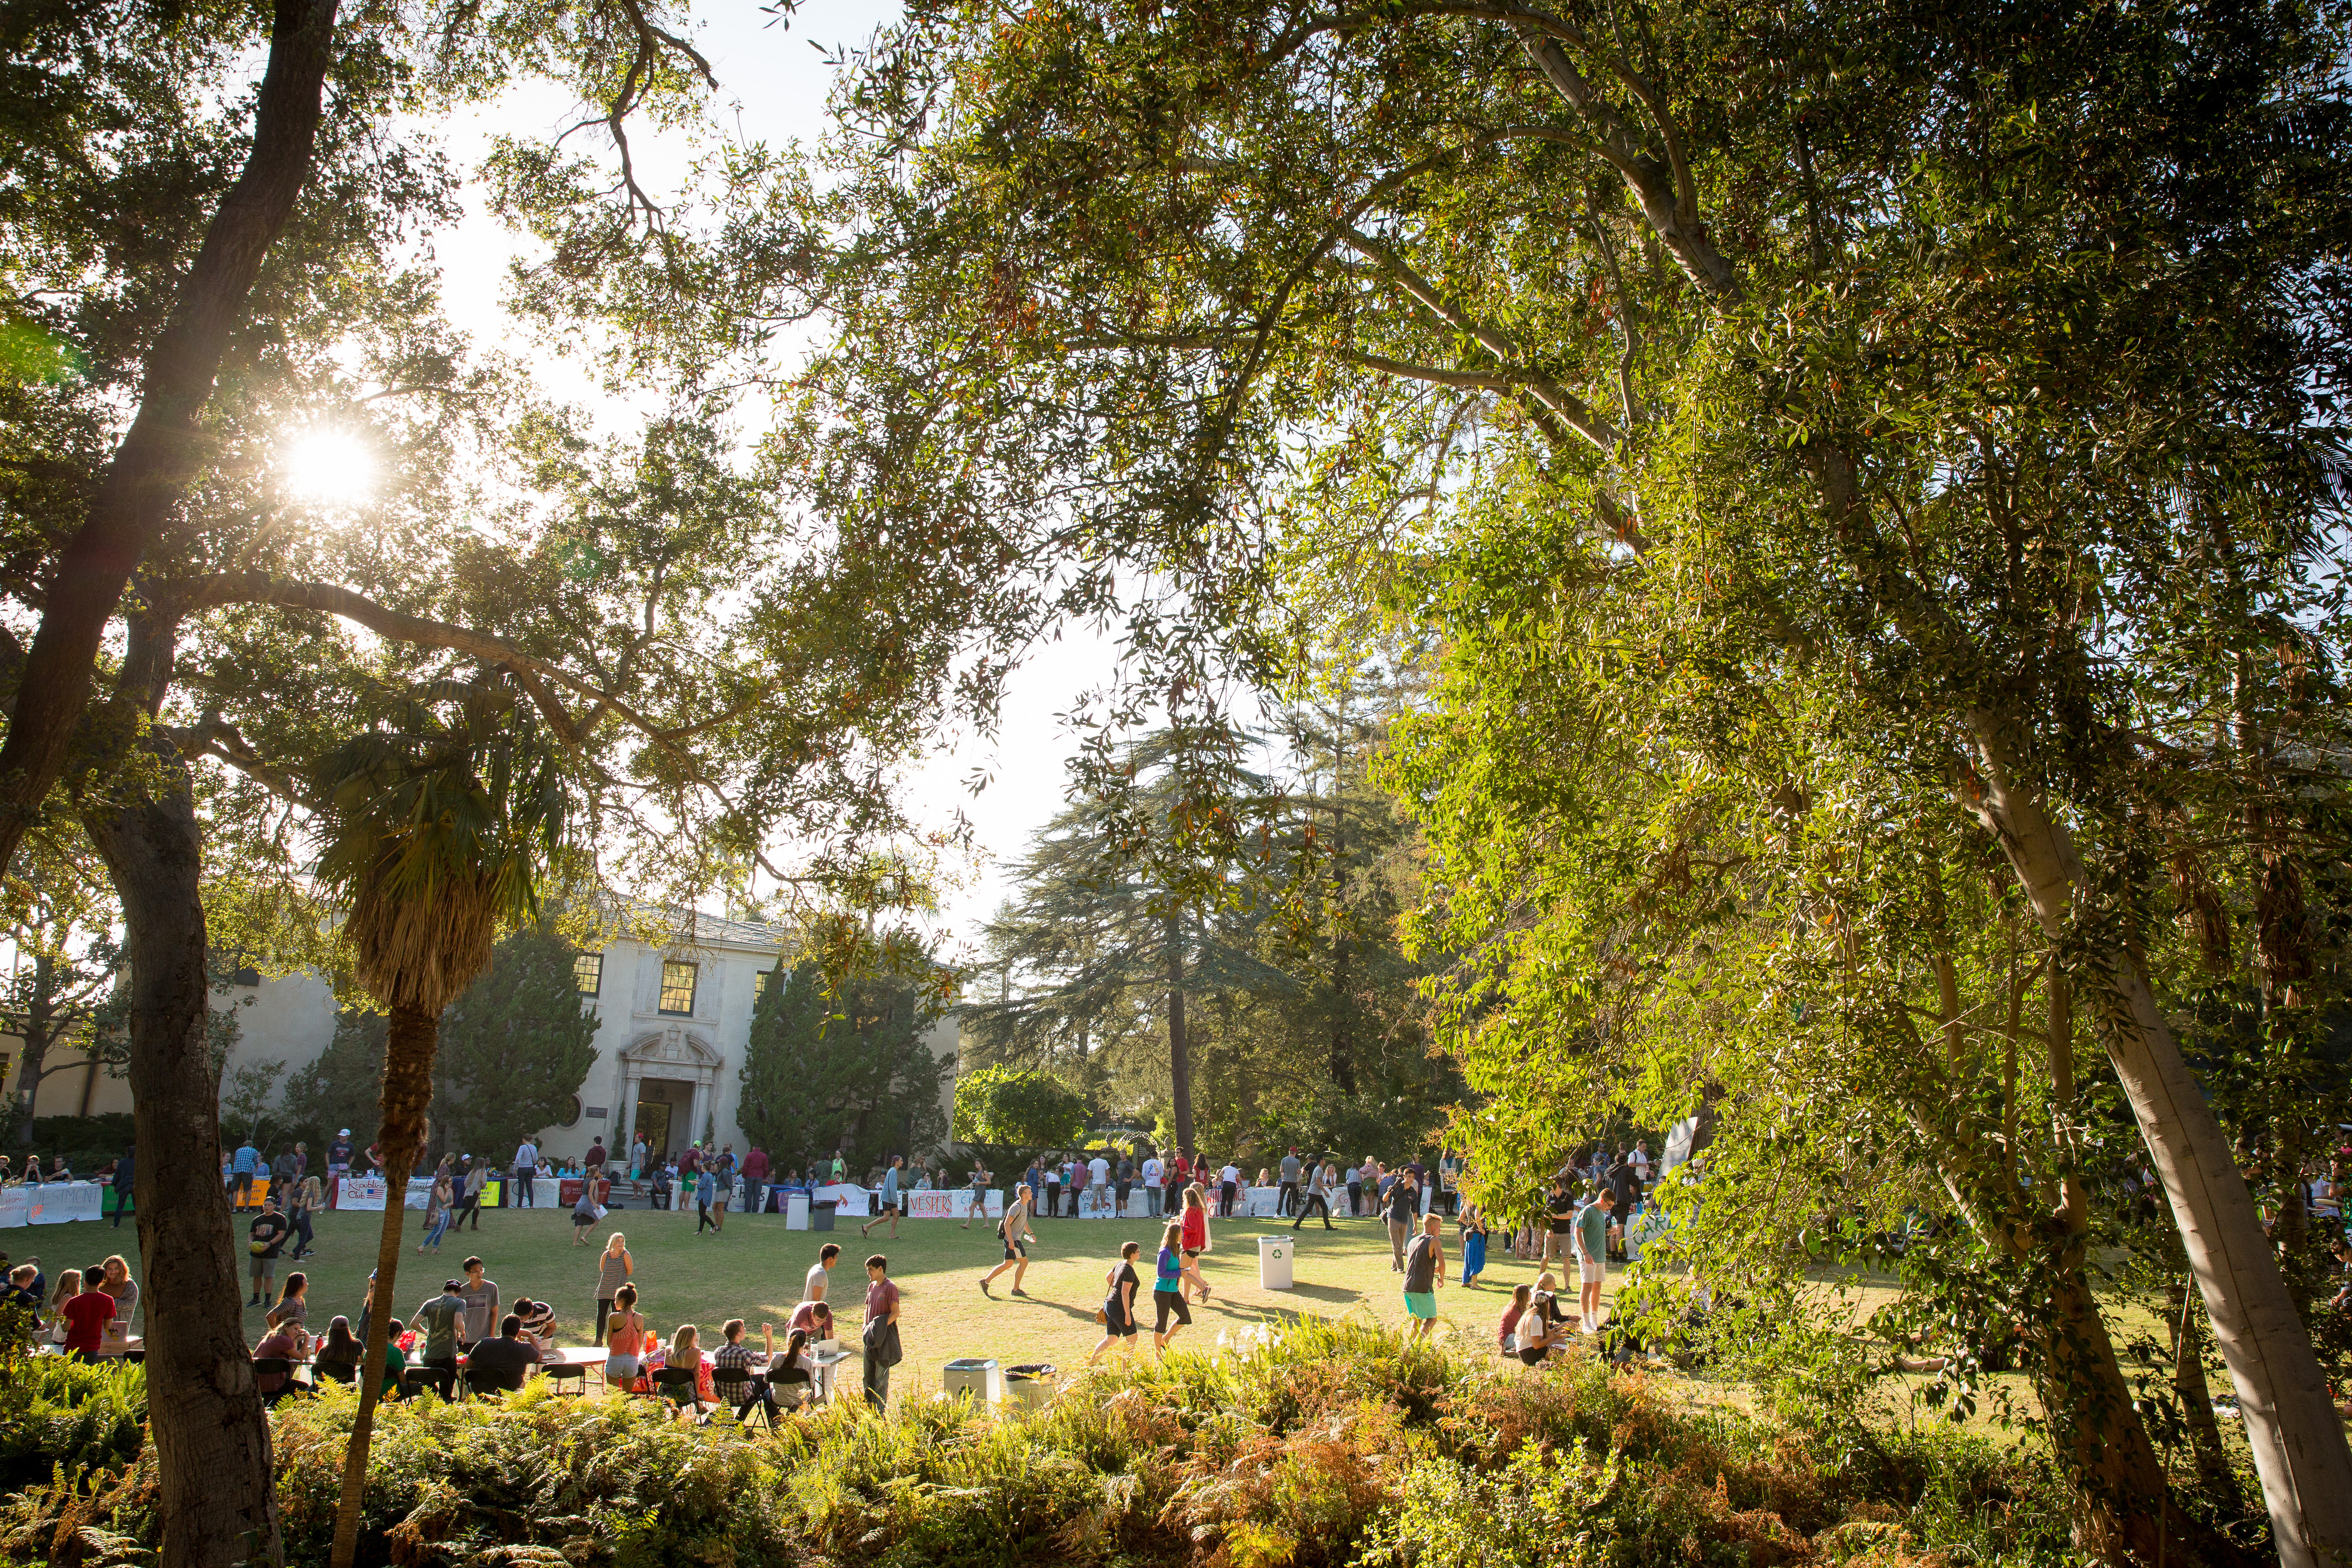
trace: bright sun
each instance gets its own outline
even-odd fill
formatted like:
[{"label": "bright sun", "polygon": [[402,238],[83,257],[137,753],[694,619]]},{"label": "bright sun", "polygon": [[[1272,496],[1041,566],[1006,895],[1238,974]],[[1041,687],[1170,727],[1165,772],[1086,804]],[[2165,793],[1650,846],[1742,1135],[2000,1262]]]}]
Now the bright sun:
[{"label": "bright sun", "polygon": [[299,498],[326,505],[350,505],[367,498],[375,476],[374,456],[363,443],[345,432],[322,428],[308,431],[292,439],[281,454],[280,469],[288,488]]}]

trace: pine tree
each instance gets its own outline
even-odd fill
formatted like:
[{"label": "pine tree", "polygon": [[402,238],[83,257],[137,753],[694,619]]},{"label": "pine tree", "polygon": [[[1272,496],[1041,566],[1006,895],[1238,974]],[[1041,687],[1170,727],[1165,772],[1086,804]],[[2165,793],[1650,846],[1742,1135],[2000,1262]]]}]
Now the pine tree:
[{"label": "pine tree", "polygon": [[285,1085],[282,1104],[293,1137],[308,1141],[313,1150],[323,1150],[341,1129],[351,1128],[359,1145],[372,1141],[376,1125],[387,1032],[386,1017],[367,1007],[340,1008],[331,1041],[313,1060],[295,1070]]},{"label": "pine tree", "polygon": [[596,1013],[577,990],[572,946],[546,930],[527,927],[498,943],[489,969],[451,1005],[441,1021],[434,1121],[441,1150],[468,1152],[510,1149],[528,1135],[572,1117],[574,1098],[595,1060]]},{"label": "pine tree", "polygon": [[780,959],[777,976],[759,1000],[745,1052],[738,1117],[748,1136],[787,1169],[800,1167],[840,1152],[856,1168],[886,1162],[891,1154],[927,1152],[943,1143],[949,1128],[940,1100],[947,1068],[923,1038],[940,1014],[922,991],[893,976],[853,982],[829,994],[819,966],[806,960],[787,969]]}]

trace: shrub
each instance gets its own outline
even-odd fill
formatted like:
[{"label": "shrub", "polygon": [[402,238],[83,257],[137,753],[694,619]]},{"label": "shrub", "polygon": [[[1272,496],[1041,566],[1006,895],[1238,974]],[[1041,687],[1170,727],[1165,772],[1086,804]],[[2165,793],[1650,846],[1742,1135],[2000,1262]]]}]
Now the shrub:
[{"label": "shrub", "polygon": [[58,1356],[28,1354],[18,1342],[0,1358],[0,1489],[11,1492],[50,1479],[54,1471],[74,1477],[128,1465],[140,1453],[145,1416],[146,1385],[143,1367],[115,1363],[89,1364]]}]

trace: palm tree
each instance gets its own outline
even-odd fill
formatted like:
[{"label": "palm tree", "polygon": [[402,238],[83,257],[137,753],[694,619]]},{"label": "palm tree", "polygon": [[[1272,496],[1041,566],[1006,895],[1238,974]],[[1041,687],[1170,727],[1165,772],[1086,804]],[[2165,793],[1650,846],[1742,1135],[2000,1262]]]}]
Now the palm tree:
[{"label": "palm tree", "polygon": [[439,680],[397,696],[373,724],[318,764],[313,780],[324,846],[316,875],[349,905],[344,932],[361,981],[389,1014],[379,1139],[388,1191],[356,1415],[347,1455],[331,1559],[333,1568],[349,1568],[353,1559],[374,1412],[395,1304],[406,1181],[425,1143],[439,1017],[487,966],[500,928],[538,919],[540,881],[566,850],[571,813],[557,756],[502,666],[473,681]]}]

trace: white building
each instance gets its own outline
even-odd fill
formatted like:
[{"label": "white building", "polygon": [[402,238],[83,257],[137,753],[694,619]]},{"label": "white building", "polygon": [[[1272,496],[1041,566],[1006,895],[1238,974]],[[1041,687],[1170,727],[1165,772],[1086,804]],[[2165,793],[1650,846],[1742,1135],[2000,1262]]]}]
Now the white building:
[{"label": "white building", "polygon": [[[677,1151],[705,1136],[743,1152],[751,1145],[738,1120],[741,1067],[756,1002],[793,937],[786,928],[693,913],[666,943],[623,938],[578,958],[579,986],[600,1015],[596,1061],[578,1092],[572,1118],[542,1131],[539,1142],[551,1159],[574,1163],[599,1135],[609,1150],[625,1151],[632,1127],[656,1150]],[[302,973],[236,987],[215,1005],[236,1005],[241,1036],[224,1069],[224,1081],[246,1062],[278,1061],[290,1073],[313,1060],[332,1038],[337,1008],[331,988],[317,974]],[[44,1087],[40,1114],[77,1113],[84,1094],[83,1074],[67,1073]],[[942,1107],[951,1112],[958,1026],[952,1013],[933,1026],[927,1043],[950,1064]],[[96,1110],[129,1110],[128,1083],[99,1075]]]}]

